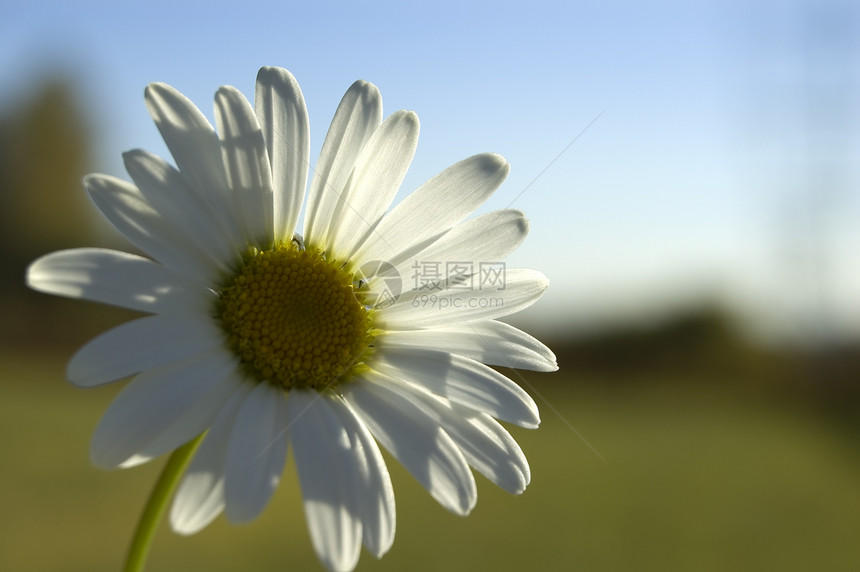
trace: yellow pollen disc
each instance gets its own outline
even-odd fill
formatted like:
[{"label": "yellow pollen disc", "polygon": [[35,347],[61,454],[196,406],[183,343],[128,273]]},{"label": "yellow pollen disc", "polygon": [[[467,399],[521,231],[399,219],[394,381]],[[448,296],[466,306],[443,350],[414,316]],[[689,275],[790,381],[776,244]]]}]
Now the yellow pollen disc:
[{"label": "yellow pollen disc", "polygon": [[246,372],[256,379],[278,385],[288,390],[294,387],[321,389],[332,387],[360,363],[372,340],[370,313],[354,296],[352,275],[334,265],[317,252],[302,250],[292,243],[276,245],[272,250],[255,252],[219,293],[217,314],[229,338],[229,346],[240,358]]}]

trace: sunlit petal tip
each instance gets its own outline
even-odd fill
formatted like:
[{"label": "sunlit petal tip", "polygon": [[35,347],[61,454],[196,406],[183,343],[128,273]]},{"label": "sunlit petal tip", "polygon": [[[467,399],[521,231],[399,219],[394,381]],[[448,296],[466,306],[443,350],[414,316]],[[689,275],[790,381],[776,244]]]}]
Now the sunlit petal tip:
[{"label": "sunlit petal tip", "polygon": [[518,230],[522,235],[523,237],[527,236],[530,230],[530,223],[524,212],[520,211],[514,211],[519,213],[519,217],[516,219],[516,223]]},{"label": "sunlit petal tip", "polygon": [[39,257],[28,265],[25,271],[25,285],[33,290],[42,291],[40,286],[44,276],[45,259],[51,255],[47,254]]},{"label": "sunlit petal tip", "polygon": [[540,292],[544,292],[549,288],[550,282],[549,278],[541,272],[536,270],[528,269],[524,271],[529,273],[533,281],[534,287],[538,289]]},{"label": "sunlit petal tip", "polygon": [[504,180],[510,172],[511,166],[505,157],[497,153],[484,153],[477,156],[481,159],[481,166],[488,175],[494,175],[498,173]]},{"label": "sunlit petal tip", "polygon": [[354,82],[347,91],[347,93],[354,91],[365,95],[368,99],[372,98],[374,99],[381,98],[381,94],[376,85],[368,81],[361,79]]},{"label": "sunlit petal tip", "polygon": [[299,89],[299,85],[292,73],[287,70],[287,69],[275,66],[262,66],[259,70],[256,79],[258,87],[270,88],[275,85],[289,85]]},{"label": "sunlit petal tip", "polygon": [[198,532],[210,524],[224,509],[222,468],[218,467],[214,470],[206,472],[196,471],[187,473],[175,495],[173,504],[169,514],[169,521],[172,530],[179,535],[188,536]]},{"label": "sunlit petal tip", "polygon": [[401,124],[400,129],[407,133],[407,141],[412,142],[417,142],[418,135],[420,130],[420,121],[417,114],[411,110],[401,110],[394,112],[387,120],[397,124]]},{"label": "sunlit petal tip", "polygon": [[162,117],[169,114],[170,111],[177,111],[183,108],[190,108],[197,109],[191,101],[183,94],[175,88],[168,84],[163,82],[153,82],[148,84],[144,91],[144,98],[146,106],[154,120],[158,123]]},{"label": "sunlit petal tip", "polygon": [[172,89],[169,85],[163,82],[151,82],[147,84],[144,90],[144,94],[145,100],[149,100],[157,96],[158,92],[164,89]]},{"label": "sunlit petal tip", "polygon": [[169,97],[174,97],[190,102],[187,97],[171,85],[164,82],[157,81],[155,82],[150,82],[146,87],[144,91],[145,98],[153,101],[158,98]]},{"label": "sunlit petal tip", "polygon": [[[97,173],[91,173],[86,175],[82,178],[82,182],[84,185],[87,191],[91,191],[89,190],[96,185],[96,181],[104,176]],[[122,155],[124,155],[129,152],[127,152]]]}]

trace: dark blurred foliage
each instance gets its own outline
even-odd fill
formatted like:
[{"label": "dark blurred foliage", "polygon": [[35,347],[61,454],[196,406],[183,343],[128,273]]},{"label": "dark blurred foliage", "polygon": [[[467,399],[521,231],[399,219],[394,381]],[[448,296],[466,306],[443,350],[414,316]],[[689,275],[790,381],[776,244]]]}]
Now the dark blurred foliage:
[{"label": "dark blurred foliage", "polygon": [[559,361],[562,367],[613,374],[620,379],[635,379],[640,375],[649,376],[656,371],[720,378],[752,377],[758,379],[767,379],[784,374],[785,365],[770,352],[750,342],[727,313],[717,307],[703,306],[664,316],[660,320],[640,325],[636,324],[620,325],[561,342]]},{"label": "dark blurred foliage", "polygon": [[860,436],[860,340],[845,340],[825,346],[805,345],[765,345],[750,338],[732,315],[717,306],[702,306],[685,310],[648,325],[622,325],[587,335],[558,340],[551,346],[557,355],[560,368],[587,384],[589,379],[602,383],[671,383],[719,385],[745,398],[755,395],[766,400],[801,400],[824,409],[828,417],[844,423]]},{"label": "dark blurred foliage", "polygon": [[95,208],[89,203],[81,182],[83,176],[89,172],[92,146],[89,126],[77,103],[72,85],[60,78],[52,78],[0,111],[0,311],[4,317],[0,331],[0,341],[5,345],[50,345],[66,342],[77,342],[100,328],[100,324],[114,322],[110,311],[94,305],[68,301],[30,291],[23,285],[27,265],[41,255],[59,249],[98,245],[95,223]]},{"label": "dark blurred foliage", "polygon": [[0,211],[0,250],[4,272],[4,283],[12,278],[6,271],[13,263],[18,265],[40,254],[57,248],[86,242],[93,238],[88,224],[89,210],[81,184],[82,175],[87,172],[90,162],[90,134],[69,86],[58,80],[52,80],[0,117],[0,195],[3,207]]}]

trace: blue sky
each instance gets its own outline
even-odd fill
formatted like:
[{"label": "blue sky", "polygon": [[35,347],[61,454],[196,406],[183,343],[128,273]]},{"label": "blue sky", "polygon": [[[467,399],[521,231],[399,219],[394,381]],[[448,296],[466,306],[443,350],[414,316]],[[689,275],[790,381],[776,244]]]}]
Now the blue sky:
[{"label": "blue sky", "polygon": [[[459,159],[483,151],[501,152],[512,164],[511,176],[483,210],[512,206],[527,211],[532,234],[509,264],[539,268],[551,278],[550,292],[523,318],[538,327],[589,327],[609,321],[657,315],[670,306],[711,298],[743,312],[763,331],[794,338],[816,325],[860,331],[859,224],[857,138],[858,10],[847,2],[472,2],[277,2],[6,2],[0,22],[0,105],[24,96],[47,74],[60,71],[75,81],[98,136],[97,170],[124,176],[119,152],[138,146],[167,155],[142,103],[143,88],[150,81],[167,81],[188,95],[211,118],[213,92],[222,84],[233,84],[251,97],[256,69],[265,64],[289,68],[302,85],[311,117],[312,156],[316,157],[337,102],[354,79],[365,78],[380,87],[387,113],[403,107],[417,111],[422,123],[421,141],[403,193]],[[598,116],[597,120],[559,158],[559,154]],[[818,189],[822,171],[830,177],[825,189]]]}]

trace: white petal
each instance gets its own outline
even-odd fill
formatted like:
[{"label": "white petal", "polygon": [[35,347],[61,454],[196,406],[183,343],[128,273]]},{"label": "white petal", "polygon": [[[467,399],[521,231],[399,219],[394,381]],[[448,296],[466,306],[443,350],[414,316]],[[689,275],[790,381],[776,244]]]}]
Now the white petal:
[{"label": "white petal", "polygon": [[238,412],[227,451],[225,480],[226,515],[231,522],[236,523],[252,520],[262,511],[278,484],[285,464],[288,440],[286,400],[283,392],[267,383],[259,383],[248,396]]},{"label": "white petal", "polygon": [[286,69],[271,67],[264,67],[258,72],[255,99],[255,111],[264,136],[270,160],[274,193],[274,212],[275,238],[289,240],[295,231],[307,182],[310,152],[309,118],[302,92],[296,80]]},{"label": "white petal", "polygon": [[43,256],[32,263],[27,272],[27,283],[31,288],[46,293],[73,298],[79,298],[151,313],[175,313],[206,312],[213,300],[203,292],[190,287],[173,272],[143,257],[111,250],[91,248],[81,248],[59,251]]},{"label": "white petal", "polygon": [[274,240],[272,174],[265,142],[254,111],[247,99],[234,87],[221,87],[215,97],[215,115],[221,142],[222,152],[228,182],[233,198],[233,207],[239,215],[247,242],[262,248],[268,248]]},{"label": "white petal", "polygon": [[220,348],[182,362],[144,372],[131,381],[117,396],[105,413],[95,431],[91,445],[91,456],[95,465],[105,468],[136,465],[174,449],[203,432],[209,425],[234,388],[235,381],[230,374],[238,367],[235,358]]},{"label": "white petal", "polygon": [[401,395],[380,384],[367,380],[359,380],[344,386],[344,398],[370,430],[374,436],[419,482],[442,506],[451,511],[463,515],[468,514],[475,505],[477,494],[475,483],[466,461],[458,447],[431,416]]},{"label": "white petal", "polygon": [[69,381],[80,387],[91,387],[120,379],[143,371],[186,359],[224,343],[224,333],[209,316],[194,316],[154,315],[127,322],[96,337],[76,352],[66,368]]},{"label": "white petal", "polygon": [[174,159],[182,175],[187,178],[190,187],[205,201],[209,203],[236,244],[243,244],[244,238],[239,217],[233,211],[233,198],[229,188],[223,162],[220,143],[214,130],[206,118],[193,103],[177,90],[164,83],[151,83],[145,91],[146,105]]},{"label": "white petal", "polygon": [[224,492],[224,474],[228,444],[236,416],[241,405],[255,385],[241,382],[215,418],[203,441],[198,448],[176,492],[170,514],[170,523],[175,532],[185,535],[193,534],[206,527],[223,511],[225,505]]},{"label": "white petal", "polygon": [[236,245],[223,228],[220,217],[213,210],[211,204],[203,200],[190,187],[186,179],[176,169],[160,158],[143,150],[133,150],[123,154],[125,167],[142,194],[152,207],[161,214],[172,227],[185,232],[197,247],[196,252],[205,253],[221,270],[230,270],[240,258],[244,245]]},{"label": "white petal", "polygon": [[340,417],[341,421],[352,439],[358,459],[362,461],[359,465],[360,471],[358,483],[359,490],[358,505],[359,516],[362,523],[363,543],[372,554],[379,558],[389,550],[394,540],[396,524],[396,517],[394,493],[387,468],[376,442],[368,429],[355,414],[346,402],[341,399],[332,400],[332,408]]},{"label": "white petal", "polygon": [[361,546],[362,528],[357,509],[359,495],[362,491],[360,485],[361,472],[359,464],[365,461],[357,456],[356,446],[361,445],[347,430],[329,402],[335,398],[314,391],[292,390],[288,396],[287,406],[291,440],[302,492],[305,513],[313,546],[320,560],[331,571],[351,571],[357,563]]},{"label": "white petal", "polygon": [[390,262],[398,254],[408,252],[445,232],[471,213],[491,195],[505,179],[511,168],[504,158],[495,154],[480,154],[468,158],[453,165],[429,180],[393,208],[380,222],[354,257],[362,261],[381,260]]},{"label": "white petal", "polygon": [[488,415],[451,402],[444,403],[437,399],[434,406],[440,414],[441,421],[447,432],[460,447],[469,464],[498,486],[513,494],[521,494],[530,482],[531,475],[528,463],[522,450],[506,429]]},{"label": "white petal", "polygon": [[335,114],[323,145],[310,188],[304,230],[304,240],[310,246],[325,250],[328,230],[334,208],[338,201],[362,149],[380,124],[382,119],[382,100],[378,89],[373,84],[360,80],[352,85],[342,99]]},{"label": "white petal", "polygon": [[[437,281],[443,282],[453,275],[461,275],[461,285],[479,290],[484,284],[482,279],[522,243],[528,233],[528,221],[521,211],[509,209],[485,214],[460,224],[423,250],[404,257],[404,252],[390,260],[405,280],[404,290],[408,288],[425,290],[427,276],[422,274],[429,263],[433,269],[438,268],[440,276]],[[473,274],[472,279],[464,280]]]},{"label": "white petal", "polygon": [[202,283],[211,282],[219,270],[218,266],[207,256],[201,252],[185,228],[175,226],[145,200],[141,193],[134,185],[110,176],[96,174],[87,176],[84,180],[86,190],[96,206],[115,228],[143,251],[177,273]]},{"label": "white petal", "polygon": [[415,386],[389,378],[384,381],[389,384],[392,390],[398,391],[417,405],[428,411],[446,431],[460,448],[469,464],[503,489],[514,494],[518,494],[524,491],[530,480],[530,470],[526,459],[521,449],[507,431],[497,422],[487,415],[437,396]]},{"label": "white petal", "polygon": [[440,327],[426,330],[413,330],[388,332],[375,338],[374,343],[378,348],[396,347],[438,350],[452,353],[491,365],[545,372],[549,372],[558,370],[556,358],[552,351],[538,340],[526,333],[508,324],[492,320],[487,321]]},{"label": "white petal", "polygon": [[412,161],[418,141],[419,121],[415,112],[398,111],[387,118],[379,127],[368,142],[356,162],[354,170],[335,207],[329,225],[329,249],[336,258],[347,260],[370,234],[392,202]]},{"label": "white petal", "polygon": [[540,421],[538,409],[531,397],[520,387],[508,378],[485,365],[470,359],[440,351],[405,348],[391,348],[375,353],[369,365],[378,372],[390,377],[421,386],[429,391],[452,401],[489,414],[497,418],[530,428],[538,427]]},{"label": "white petal", "polygon": [[376,322],[381,329],[400,330],[427,328],[489,320],[512,314],[531,306],[540,298],[548,286],[548,280],[541,272],[527,269],[506,269],[502,267],[503,285],[483,288],[476,290],[451,286],[441,291],[412,291],[401,294],[396,303],[378,311]]}]

